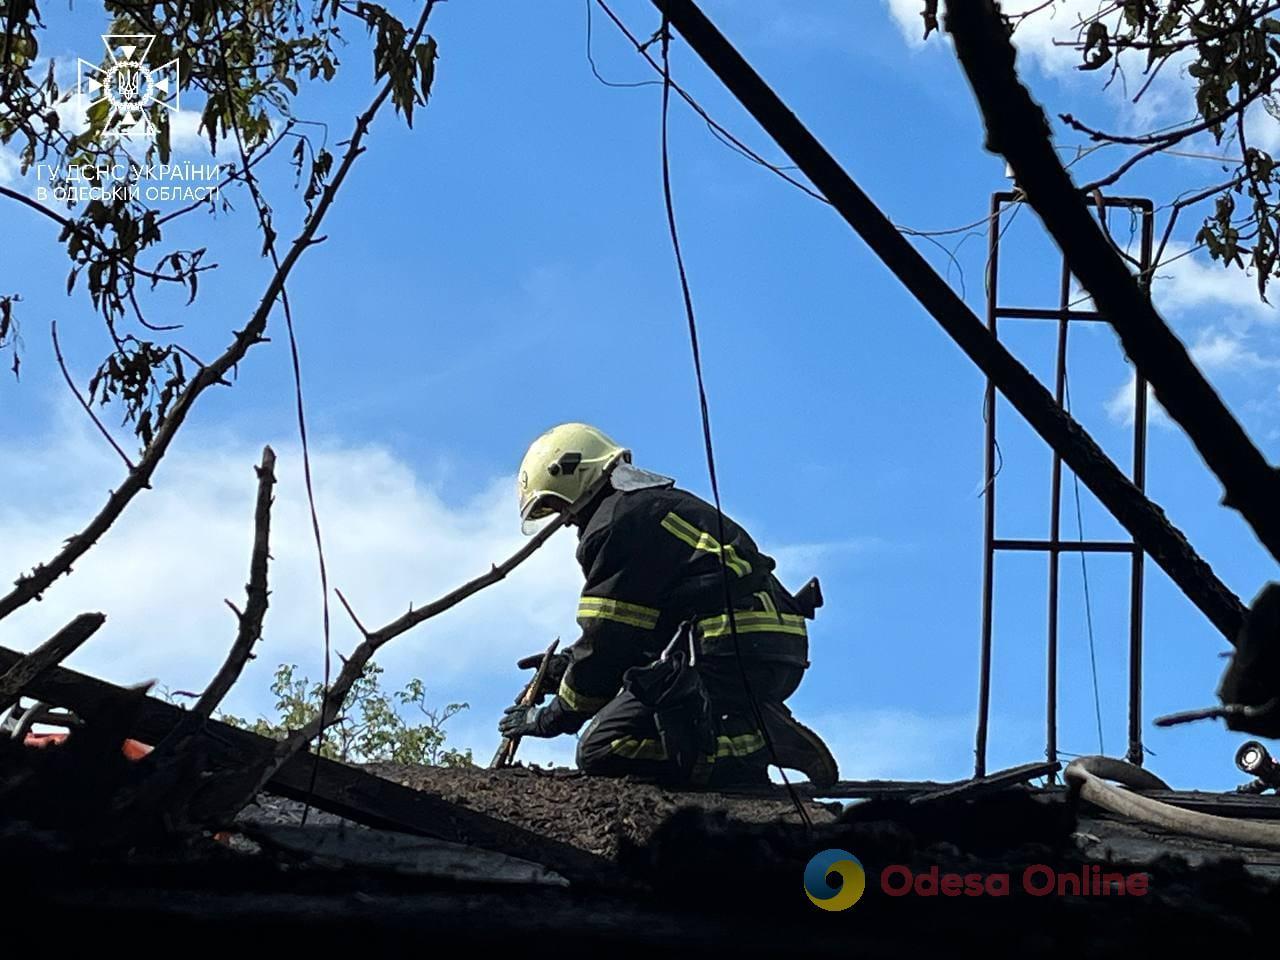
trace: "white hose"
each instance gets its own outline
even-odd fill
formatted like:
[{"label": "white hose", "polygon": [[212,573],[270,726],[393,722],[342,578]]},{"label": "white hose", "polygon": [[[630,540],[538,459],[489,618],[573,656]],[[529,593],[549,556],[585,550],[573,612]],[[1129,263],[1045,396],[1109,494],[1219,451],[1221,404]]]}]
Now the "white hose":
[{"label": "white hose", "polygon": [[1137,789],[1169,789],[1159,778],[1137,766],[1106,757],[1083,757],[1072,761],[1063,774],[1068,783],[1077,789],[1082,798],[1106,810],[1156,827],[1164,831],[1244,846],[1280,850],[1280,825],[1218,816],[1187,810],[1116,787],[1105,781],[1113,780]]}]

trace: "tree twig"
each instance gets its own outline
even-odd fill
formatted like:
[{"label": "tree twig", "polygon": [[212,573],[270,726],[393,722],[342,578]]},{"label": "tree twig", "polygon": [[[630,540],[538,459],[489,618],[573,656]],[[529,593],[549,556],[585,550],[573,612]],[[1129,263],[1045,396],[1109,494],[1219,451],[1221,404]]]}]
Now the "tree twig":
[{"label": "tree twig", "polygon": [[558,516],[544,527],[519,550],[506,560],[437,600],[403,615],[373,631],[363,632],[364,638],[345,661],[341,671],[322,699],[321,708],[313,719],[280,741],[271,754],[236,791],[238,795],[223,808],[222,816],[228,819],[252,799],[275,774],[310,742],[320,736],[325,728],[337,718],[350,691],[376,652],[386,643],[417,625],[444,612],[483,589],[501,581],[535,552],[568,521],[564,516]]},{"label": "tree twig", "polygon": [[1069,115],[1062,115],[1061,119],[1073,128],[1089,134],[1092,139],[1112,144],[1145,144],[1144,148],[1134,153],[1109,174],[1081,187],[1082,192],[1089,192],[1115,183],[1134,166],[1141,161],[1161,152],[1193,135],[1208,131],[1245,111],[1258,98],[1270,92],[1270,88],[1280,79],[1280,70],[1276,70],[1260,80],[1258,88],[1240,99],[1236,104],[1224,111],[1200,122],[1166,134],[1131,137],[1109,134],[1089,128]]},{"label": "tree twig", "polygon": [[356,627],[363,636],[368,636],[368,631],[355,613],[353,609],[340,589],[335,588],[334,591],[344,608]]},{"label": "tree twig", "polygon": [[105,615],[101,613],[83,613],[74,619],[49,639],[21,659],[0,677],[0,714],[7,710],[18,701],[29,684],[57,665],[90,638],[105,623]]},{"label": "tree twig", "polygon": [[1249,176],[1245,173],[1225,182],[1198,192],[1191,196],[1178,199],[1172,205],[1172,209],[1154,256],[1150,268],[1152,275],[1161,264],[1163,255],[1182,210],[1226,191],[1240,186]]},{"label": "tree twig", "polygon": [[1185,346],[1171,331],[1100,230],[1052,146],[1047,118],[1017,77],[1014,51],[992,0],[949,0],[947,25],[956,43],[957,53],[986,119],[988,148],[1005,156],[1027,198],[1064,254],[1073,273],[1120,336],[1124,349],[1172,419],[1184,429],[1211,470],[1216,474],[1225,489],[1224,504],[1238,510],[1273,556],[1280,557],[1280,474],[1272,468],[1192,360]]},{"label": "tree twig", "polygon": [[98,430],[121,458],[129,470],[135,469],[135,465],[113,437],[89,404],[80,393],[68,371],[60,346],[57,333],[57,321],[51,321],[51,336],[56,359],[67,386]]},{"label": "tree twig", "polygon": [[1225,123],[1243,111],[1259,98],[1270,92],[1270,88],[1280,79],[1280,68],[1259,78],[1257,88],[1244,95],[1234,104],[1219,112],[1192,124],[1168,132],[1138,135],[1125,135],[1108,133],[1088,126],[1069,114],[1059,115],[1063,122],[1079,132],[1087,134],[1092,140],[1120,144],[1167,147],[1197,133],[1206,132]]},{"label": "tree twig", "polygon": [[129,263],[123,263],[119,250],[115,250],[108,246],[98,237],[84,228],[74,219],[66,217],[17,190],[0,185],[0,195],[14,200],[47,217],[66,229],[77,233],[94,246],[133,273],[155,282],[185,283],[184,276],[177,274],[163,274]]},{"label": "tree twig", "polygon": [[254,516],[255,532],[251,556],[249,578],[246,587],[247,601],[243,612],[237,611],[238,627],[236,639],[223,665],[192,709],[192,716],[202,722],[209,718],[239,677],[261,635],[269,598],[268,579],[270,518],[275,474],[276,455],[269,445],[263,449],[261,465],[256,468],[258,487]]}]

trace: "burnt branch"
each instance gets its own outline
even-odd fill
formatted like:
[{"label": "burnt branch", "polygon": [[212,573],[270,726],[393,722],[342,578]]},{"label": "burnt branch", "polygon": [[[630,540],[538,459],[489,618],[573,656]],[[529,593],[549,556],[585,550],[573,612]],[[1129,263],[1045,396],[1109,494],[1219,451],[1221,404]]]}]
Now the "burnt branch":
[{"label": "burnt branch", "polygon": [[0,713],[4,712],[20,699],[27,686],[56,666],[91,637],[106,622],[103,613],[85,613],[78,616],[49,639],[21,659],[0,677]]},{"label": "burnt branch", "polygon": [[947,22],[962,65],[975,92],[987,126],[988,148],[1006,157],[1021,188],[1066,257],[1071,270],[1120,336],[1124,349],[1172,419],[1182,427],[1225,489],[1224,504],[1238,510],[1273,556],[1280,557],[1280,476],[1268,463],[1153,306],[1147,292],[1137,282],[1101,231],[1053,148],[1046,116],[1022,85],[1015,70],[1015,51],[992,0],[949,0]]},{"label": "burnt branch", "polygon": [[215,709],[238,679],[261,634],[269,597],[268,584],[270,513],[273,498],[275,454],[269,445],[263,451],[261,466],[256,467],[258,486],[255,508],[255,530],[245,608],[242,613],[229,600],[225,602],[238,617],[238,634],[222,666],[191,710],[183,712],[180,719],[144,760],[145,779],[115,798],[115,809],[122,815],[118,832],[125,837],[132,830],[146,830],[145,824],[162,819],[171,828],[187,828],[201,822],[199,797],[206,787],[207,776],[202,775],[208,748],[206,728]]},{"label": "burnt branch", "polygon": [[[247,775],[238,776],[234,792],[224,793],[220,813],[222,819],[228,820],[253,798],[277,772],[323,732],[339,715],[352,688],[378,650],[391,640],[419,624],[444,612],[483,589],[501,581],[534,553],[567,522],[561,515],[548,524],[511,557],[446,595],[420,608],[413,610],[373,631],[363,631],[363,640],[345,661],[337,678],[324,694],[320,710],[312,720],[279,742],[270,755]],[[358,626],[359,621],[348,605],[348,611]]]},{"label": "burnt branch", "polygon": [[261,635],[269,598],[268,580],[270,516],[273,499],[276,457],[270,445],[263,449],[261,465],[256,468],[258,487],[254,516],[255,532],[250,564],[249,578],[246,588],[247,601],[243,612],[237,611],[238,629],[235,641],[224,663],[192,709],[193,718],[203,722],[209,718],[239,677]]}]

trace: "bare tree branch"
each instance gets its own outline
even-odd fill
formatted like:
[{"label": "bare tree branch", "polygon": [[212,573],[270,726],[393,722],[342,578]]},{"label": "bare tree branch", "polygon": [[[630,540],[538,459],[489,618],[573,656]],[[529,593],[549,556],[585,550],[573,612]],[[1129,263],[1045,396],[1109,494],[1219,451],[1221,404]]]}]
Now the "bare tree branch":
[{"label": "bare tree branch", "polygon": [[77,649],[103,625],[106,616],[101,613],[85,613],[78,616],[53,636],[16,663],[0,677],[0,714],[17,702],[28,685],[58,664]]},{"label": "bare tree branch", "polygon": [[258,489],[255,510],[255,536],[251,555],[249,579],[246,587],[247,601],[243,612],[236,611],[239,623],[236,640],[222,666],[192,709],[192,716],[202,722],[209,718],[239,677],[261,635],[269,598],[268,581],[270,516],[273,499],[272,490],[276,482],[275,469],[276,457],[271,447],[265,446],[263,452],[261,465],[257,467]]},{"label": "bare tree branch", "polygon": [[376,652],[386,643],[417,625],[444,612],[483,589],[502,580],[535,552],[568,521],[564,516],[558,516],[534,536],[518,551],[506,560],[453,591],[425,606],[408,612],[374,631],[364,633],[364,639],[344,662],[342,670],[323,698],[320,710],[312,720],[279,742],[270,756],[247,777],[239,779],[233,798],[222,807],[221,815],[227,819],[249,802],[280,769],[337,718],[350,691]]},{"label": "bare tree branch", "polygon": [[1257,88],[1244,96],[1228,108],[1199,121],[1166,133],[1150,134],[1131,136],[1110,133],[1093,128],[1077,120],[1071,114],[1063,114],[1059,117],[1075,130],[1087,134],[1092,140],[1118,144],[1139,145],[1151,145],[1164,149],[1196,134],[1210,131],[1242,113],[1255,101],[1268,93],[1272,85],[1280,80],[1280,70],[1274,70],[1261,78]]},{"label": "bare tree branch", "polygon": [[[14,589],[0,599],[0,620],[40,595],[57,579],[71,570],[72,566],[112,525],[135,496],[149,485],[150,479],[197,399],[207,388],[222,381],[255,344],[262,341],[268,318],[299,258],[308,249],[358,156],[364,152],[363,142],[373,120],[390,95],[394,81],[389,79],[381,88],[367,109],[357,117],[352,135],[337,169],[322,191],[313,211],[275,270],[259,303],[249,321],[223,353],[197,373],[189,382],[164,419],[135,467],[83,530],[69,538],[61,551],[50,560],[17,580]],[[434,1],[427,0],[415,37],[419,35]]]},{"label": "bare tree branch", "polygon": [[1065,255],[1072,271],[1119,335],[1125,350],[1173,420],[1185,430],[1205,461],[1224,486],[1224,504],[1239,511],[1274,557],[1280,558],[1280,475],[1264,458],[1152,305],[1149,295],[1139,285],[1103,235],[1052,146],[1047,118],[1021,83],[1015,71],[1015,52],[992,0],[949,0],[947,25],[986,120],[989,148],[1007,158],[1018,184]]},{"label": "bare tree branch", "polygon": [[239,625],[236,638],[223,664],[191,710],[183,712],[181,718],[156,746],[146,760],[149,776],[134,789],[117,797],[117,808],[134,824],[163,812],[175,822],[193,822],[193,800],[206,786],[200,775],[206,744],[201,737],[214,711],[239,677],[261,635],[263,621],[268,605],[268,582],[270,512],[273,499],[275,456],[271,446],[263,449],[261,466],[256,467],[258,486],[254,515],[255,532],[246,591],[248,599],[243,613],[227,599],[226,603],[237,616]]},{"label": "bare tree branch", "polygon": [[335,588],[334,592],[356,627],[362,635],[367,636],[368,631],[354,611],[352,607],[339,588]]},{"label": "bare tree branch", "polygon": [[1183,196],[1172,203],[1170,215],[1152,260],[1152,265],[1150,269],[1153,273],[1161,264],[1162,258],[1182,210],[1229,190],[1237,188],[1248,179],[1248,174],[1244,173],[1225,182],[1197,192],[1189,196]]}]

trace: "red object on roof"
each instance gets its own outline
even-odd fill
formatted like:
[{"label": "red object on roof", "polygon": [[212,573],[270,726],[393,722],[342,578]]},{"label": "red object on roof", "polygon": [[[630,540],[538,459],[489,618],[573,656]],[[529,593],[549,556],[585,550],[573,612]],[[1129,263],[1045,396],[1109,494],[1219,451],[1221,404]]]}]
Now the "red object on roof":
[{"label": "red object on roof", "polygon": [[[28,733],[24,739],[24,745],[29,747],[42,748],[58,745],[67,739],[68,733]],[[127,759],[136,761],[146,756],[153,750],[151,746],[132,739],[126,739],[122,745],[122,753]]]}]

